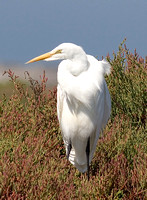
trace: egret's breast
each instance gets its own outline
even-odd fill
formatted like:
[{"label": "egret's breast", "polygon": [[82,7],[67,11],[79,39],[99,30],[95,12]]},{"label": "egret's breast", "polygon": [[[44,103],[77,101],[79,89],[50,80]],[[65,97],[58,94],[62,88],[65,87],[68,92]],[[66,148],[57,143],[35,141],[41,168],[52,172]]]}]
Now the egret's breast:
[{"label": "egret's breast", "polygon": [[73,139],[74,137],[78,137],[81,139],[85,140],[85,138],[88,138],[95,128],[95,120],[93,115],[92,117],[92,114],[90,110],[89,110],[85,107],[79,102],[70,102],[66,97],[63,102],[63,109],[62,113],[61,122],[60,124],[63,135],[66,139]]}]

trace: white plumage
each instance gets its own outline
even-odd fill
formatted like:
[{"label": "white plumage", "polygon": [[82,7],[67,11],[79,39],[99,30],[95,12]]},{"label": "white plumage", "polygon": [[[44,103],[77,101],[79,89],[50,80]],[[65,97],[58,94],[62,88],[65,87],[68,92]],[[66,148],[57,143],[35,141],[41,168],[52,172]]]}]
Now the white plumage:
[{"label": "white plumage", "polygon": [[[92,56],[86,54],[82,48],[74,44],[68,43],[63,43],[50,52],[35,58],[28,62],[29,63],[34,62],[40,60],[44,60],[48,61],[52,60],[63,59],[63,61],[59,64],[57,77],[58,81],[57,92],[57,112],[65,146],[69,161],[81,172],[87,171],[88,166],[92,159],[95,151],[100,132],[105,126],[110,116],[111,106],[111,101],[109,93],[104,77],[104,75],[110,73],[110,65],[106,60],[99,61]],[[86,149],[88,145],[88,137],[90,140],[90,144],[89,155],[88,157],[89,161],[88,165]],[[69,150],[69,145],[71,145],[71,149]]]}]

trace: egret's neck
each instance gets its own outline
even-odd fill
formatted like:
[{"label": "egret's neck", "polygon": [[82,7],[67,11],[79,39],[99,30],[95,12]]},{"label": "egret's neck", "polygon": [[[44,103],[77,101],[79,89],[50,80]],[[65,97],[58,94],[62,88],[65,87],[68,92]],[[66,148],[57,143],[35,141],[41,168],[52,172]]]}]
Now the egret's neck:
[{"label": "egret's neck", "polygon": [[72,75],[77,76],[81,74],[82,72],[87,71],[87,70],[89,67],[89,63],[87,59],[87,56],[86,56],[79,58],[75,58],[71,60],[70,61],[70,65],[69,63],[68,69]]}]

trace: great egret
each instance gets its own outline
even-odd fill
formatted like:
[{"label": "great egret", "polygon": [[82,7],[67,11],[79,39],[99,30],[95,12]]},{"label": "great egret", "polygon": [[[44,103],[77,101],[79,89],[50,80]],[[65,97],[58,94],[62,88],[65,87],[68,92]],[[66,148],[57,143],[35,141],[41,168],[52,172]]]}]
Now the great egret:
[{"label": "great egret", "polygon": [[71,43],[63,43],[58,46],[50,52],[46,53],[31,60],[26,63],[37,62],[35,61],[44,60],[49,61],[63,59],[63,61],[59,64],[57,76],[58,81],[57,92],[57,110],[58,118],[66,150],[67,159],[81,172],[83,173],[87,171],[88,181],[89,179],[89,164],[90,164],[94,154],[99,136],[100,131],[103,129],[107,122],[110,115],[111,107],[111,101],[109,93],[104,77],[104,75],[110,73],[110,65],[106,60],[99,61],[91,55],[87,55],[81,47]]}]

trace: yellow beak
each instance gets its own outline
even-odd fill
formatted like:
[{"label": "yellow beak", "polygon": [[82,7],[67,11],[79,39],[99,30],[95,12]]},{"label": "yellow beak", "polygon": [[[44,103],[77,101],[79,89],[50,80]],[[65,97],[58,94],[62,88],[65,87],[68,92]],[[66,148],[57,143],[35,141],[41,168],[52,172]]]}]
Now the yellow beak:
[{"label": "yellow beak", "polygon": [[32,63],[35,62],[49,58],[53,55],[55,54],[49,52],[47,53],[46,53],[34,58],[25,63],[26,64]]}]

